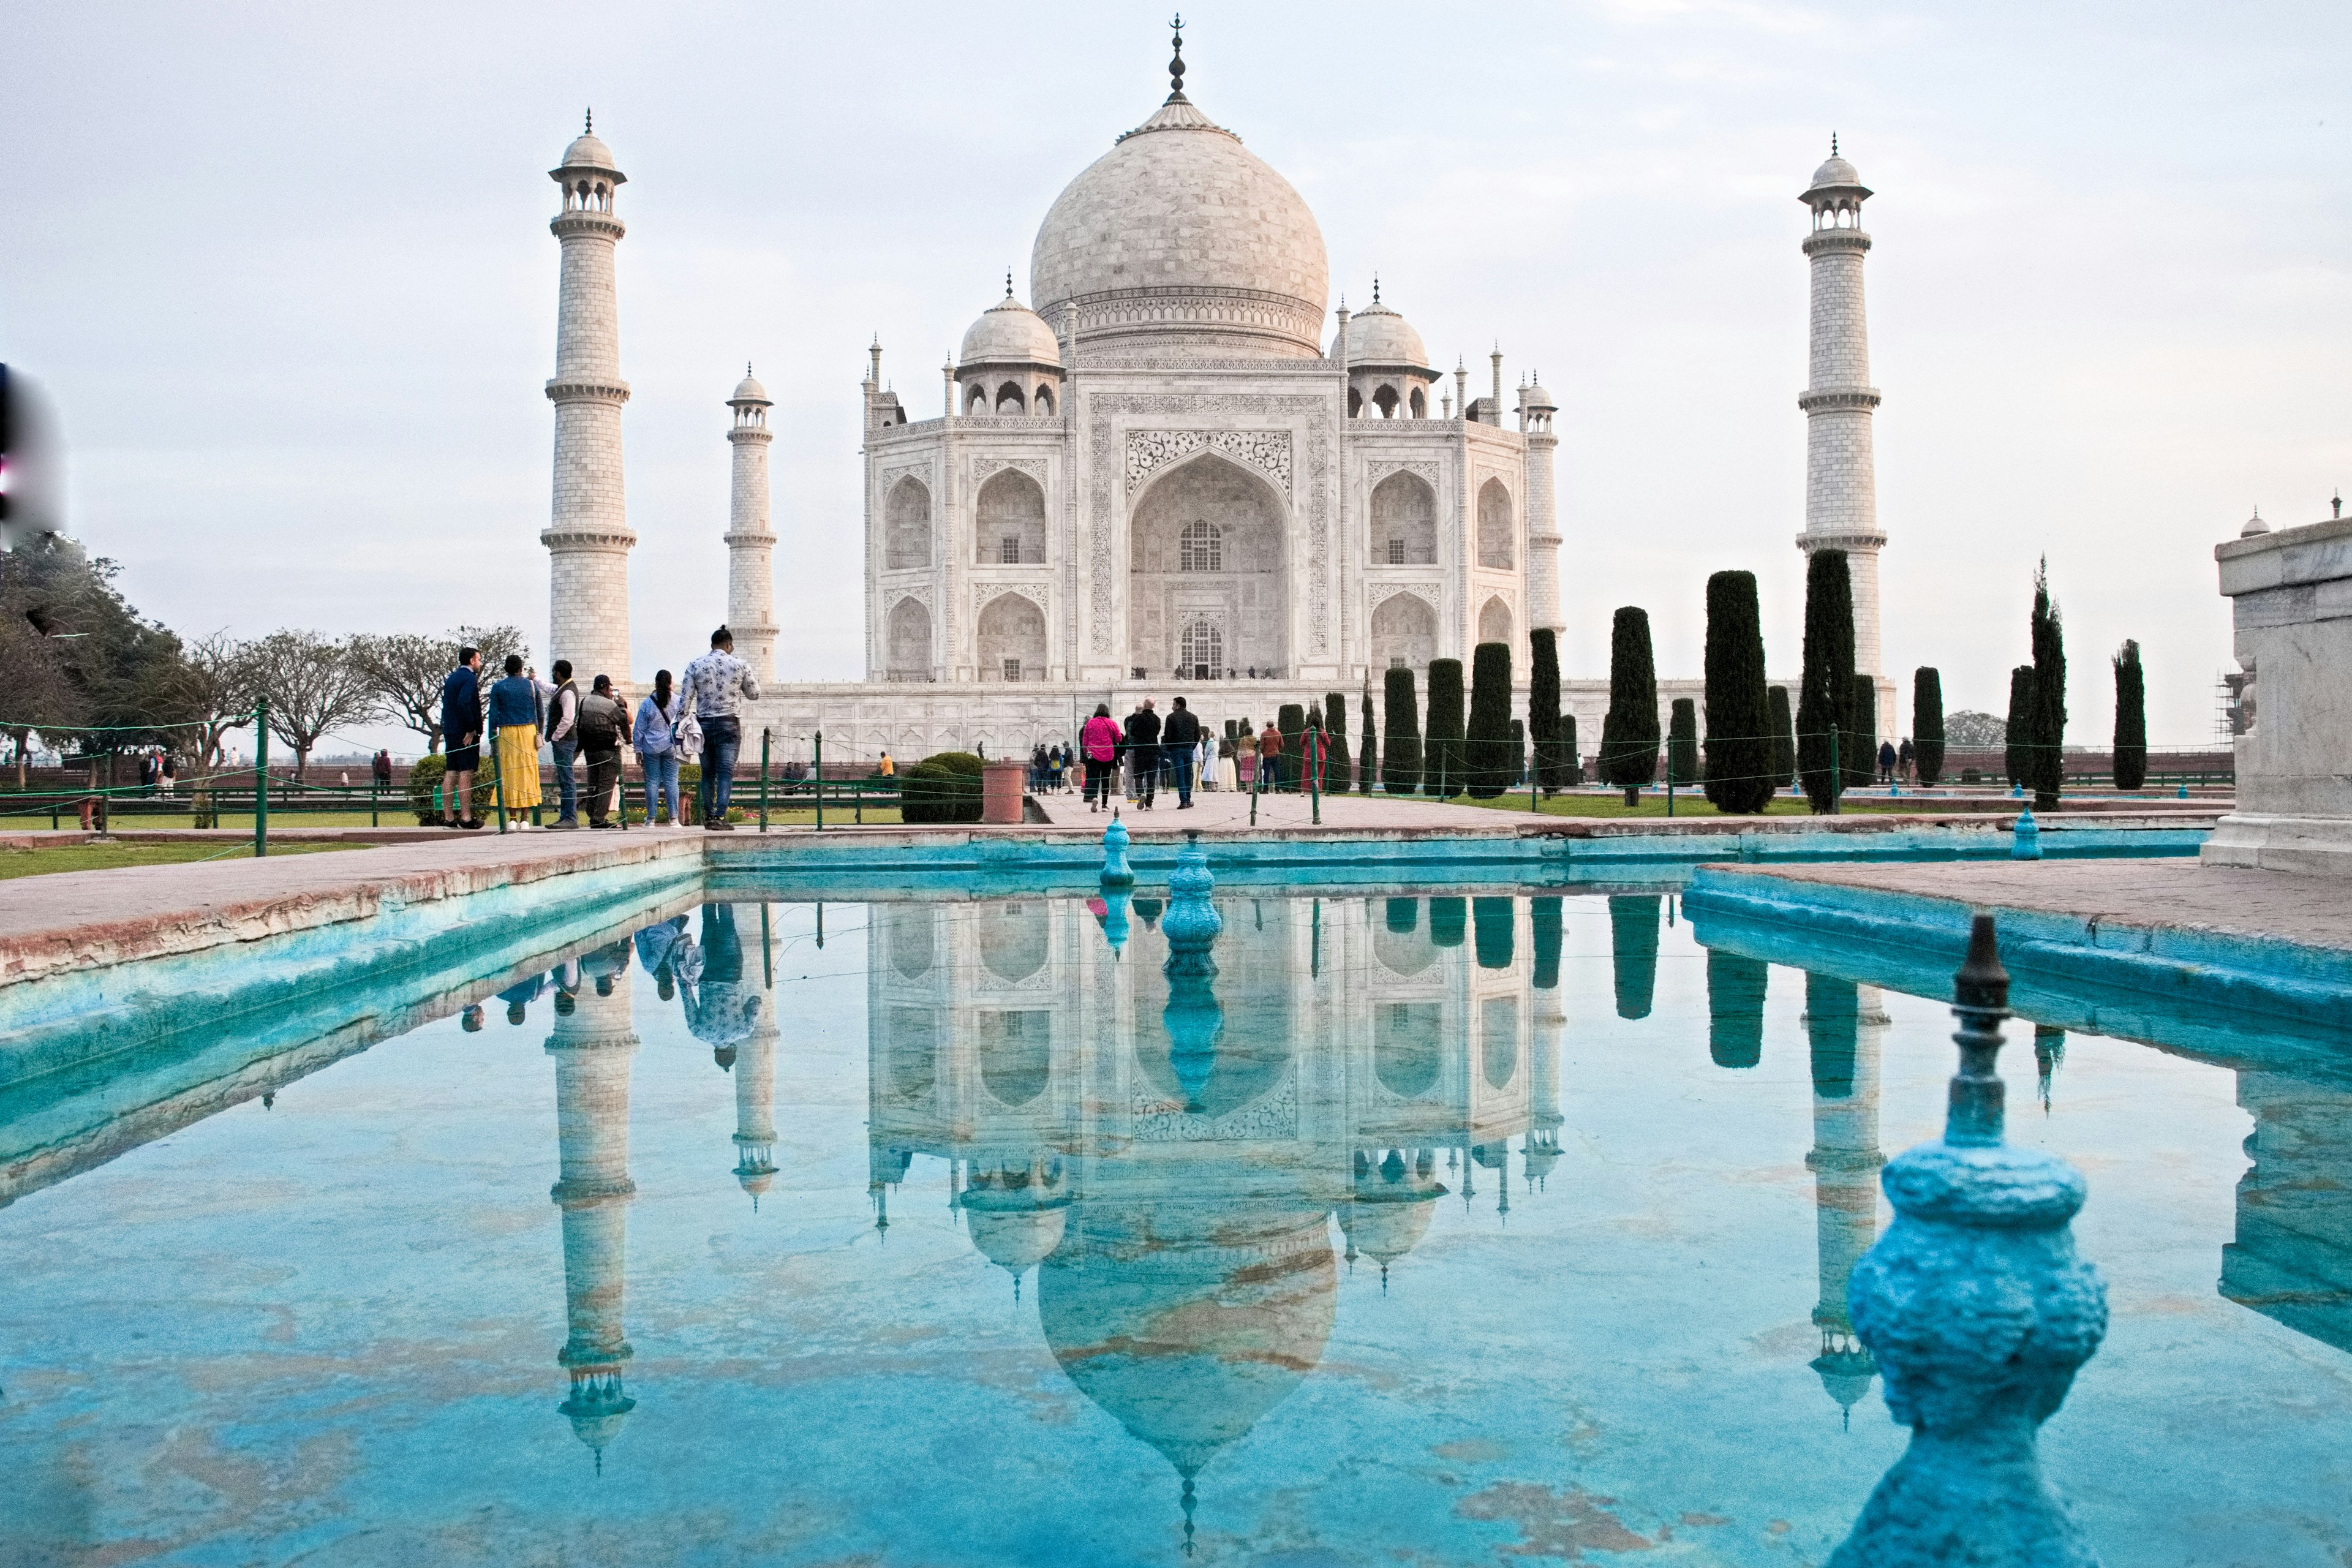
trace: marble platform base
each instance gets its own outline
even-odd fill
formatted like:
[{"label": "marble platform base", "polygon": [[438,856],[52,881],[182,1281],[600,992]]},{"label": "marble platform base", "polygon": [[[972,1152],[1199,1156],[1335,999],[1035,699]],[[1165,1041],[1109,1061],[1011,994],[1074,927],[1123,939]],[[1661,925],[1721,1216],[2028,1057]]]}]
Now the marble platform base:
[{"label": "marble platform base", "polygon": [[2310,816],[2235,813],[2221,816],[2200,854],[2206,864],[2352,878],[2352,816]]}]

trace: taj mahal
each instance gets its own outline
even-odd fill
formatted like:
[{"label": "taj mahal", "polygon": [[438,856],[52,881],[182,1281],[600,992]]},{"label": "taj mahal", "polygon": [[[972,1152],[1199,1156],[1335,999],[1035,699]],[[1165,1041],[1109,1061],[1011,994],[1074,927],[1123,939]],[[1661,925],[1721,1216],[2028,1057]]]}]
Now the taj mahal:
[{"label": "taj mahal", "polygon": [[[768,464],[770,397],[748,370],[727,400],[732,473],[726,619],[763,687],[745,730],[769,729],[790,757],[817,731],[848,757],[983,745],[998,754],[1074,734],[1077,714],[1185,691],[1210,723],[1378,687],[1389,668],[1468,658],[1481,641],[1509,645],[1523,710],[1532,630],[1563,626],[1556,403],[1534,374],[1507,390],[1499,346],[1477,387],[1462,363],[1442,372],[1405,315],[1373,291],[1361,310],[1335,309],[1322,230],[1298,191],[1186,96],[1180,35],[1165,101],[1066,185],[1037,227],[1024,303],[1012,275],[942,367],[937,409],[910,408],[885,377],[878,335],[863,376],[865,679],[849,683],[779,681]],[[614,249],[625,231],[614,205],[625,175],[591,123],[551,174],[562,189],[558,372],[545,390],[556,406],[550,653],[630,685],[628,570]],[[1895,692],[1881,666],[1874,489],[1860,212],[1870,192],[1834,148],[1801,196],[1811,214],[1812,324],[1806,524],[1799,547],[1847,550],[1854,586],[1857,668],[1878,678],[1882,730],[1895,731]],[[1608,703],[1607,679],[1563,671],[1562,707],[1594,741]],[[1701,694],[1699,681],[1664,679],[1659,702]]]}]

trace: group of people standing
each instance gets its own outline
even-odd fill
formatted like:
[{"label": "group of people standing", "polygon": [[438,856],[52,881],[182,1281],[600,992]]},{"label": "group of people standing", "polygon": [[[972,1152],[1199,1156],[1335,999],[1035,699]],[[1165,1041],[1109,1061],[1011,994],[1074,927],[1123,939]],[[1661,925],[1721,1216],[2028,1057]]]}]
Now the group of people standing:
[{"label": "group of people standing", "polygon": [[[555,660],[547,684],[527,673],[520,654],[506,657],[503,677],[483,688],[480,649],[465,647],[442,686],[441,724],[446,745],[441,826],[478,830],[484,823],[472,813],[472,793],[485,738],[492,746],[499,801],[508,814],[538,812],[543,803],[538,752],[543,739],[551,752],[557,787],[557,830],[577,829],[583,795],[592,829],[617,828],[623,745],[635,752],[645,773],[648,822],[685,823],[679,780],[681,760],[703,759],[698,813],[706,829],[728,832],[733,769],[740,742],[740,705],[761,695],[750,667],[733,655],[731,632],[723,626],[712,634],[709,652],[687,665],[682,686],[662,668],[632,718],[608,675],[596,674],[583,694],[569,660]],[[583,792],[575,770],[584,759],[587,775]]]},{"label": "group of people standing", "polygon": [[1148,697],[1122,723],[1111,718],[1108,704],[1099,704],[1082,728],[1077,749],[1085,772],[1085,791],[1089,811],[1100,811],[1111,804],[1112,780],[1122,779],[1124,797],[1140,810],[1153,809],[1159,787],[1164,783],[1176,793],[1179,809],[1192,809],[1196,778],[1206,784],[1215,777],[1217,752],[1213,740],[1206,735],[1184,697],[1178,696],[1164,721]]}]

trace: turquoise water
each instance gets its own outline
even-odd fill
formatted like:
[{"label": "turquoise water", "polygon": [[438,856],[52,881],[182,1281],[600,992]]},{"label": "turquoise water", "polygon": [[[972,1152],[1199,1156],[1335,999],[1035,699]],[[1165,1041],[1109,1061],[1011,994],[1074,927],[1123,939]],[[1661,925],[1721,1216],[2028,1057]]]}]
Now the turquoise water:
[{"label": "turquoise water", "polygon": [[[116,1053],[92,1062],[45,1033],[61,1070],[0,1089],[0,1563],[1133,1563],[1192,1561],[1312,1565],[1555,1561],[1788,1564],[1825,1557],[1904,1442],[1843,1319],[1843,1277],[1885,1224],[1876,1163],[1940,1128],[1950,1016],[1823,952],[1806,968],[1698,946],[1669,892],[1220,898],[1214,975],[1170,979],[1155,899],[760,903],[738,886],[726,901],[656,907],[487,975],[373,983],[246,1018],[233,981],[87,1023]],[[2011,1026],[2011,1135],[2074,1161],[2092,1184],[2076,1234],[2109,1279],[2114,1328],[2042,1442],[2046,1463],[2109,1564],[2341,1564],[2352,1530],[2352,1058],[2208,1016],[2194,1041],[2080,1033],[2097,1009],[2021,986],[2057,1027]]]}]

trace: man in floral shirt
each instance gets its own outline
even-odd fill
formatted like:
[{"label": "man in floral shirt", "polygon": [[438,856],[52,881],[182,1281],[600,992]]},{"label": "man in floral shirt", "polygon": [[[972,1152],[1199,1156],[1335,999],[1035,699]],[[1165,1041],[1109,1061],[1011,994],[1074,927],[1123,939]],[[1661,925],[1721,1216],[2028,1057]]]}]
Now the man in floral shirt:
[{"label": "man in floral shirt", "polygon": [[740,744],[740,703],[759,699],[760,692],[749,665],[733,656],[731,630],[723,626],[712,633],[710,652],[687,665],[683,677],[691,712],[695,712],[705,740],[698,799],[707,830],[732,831],[727,816],[731,792],[731,774]]}]

